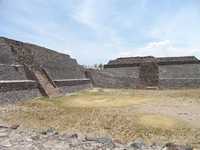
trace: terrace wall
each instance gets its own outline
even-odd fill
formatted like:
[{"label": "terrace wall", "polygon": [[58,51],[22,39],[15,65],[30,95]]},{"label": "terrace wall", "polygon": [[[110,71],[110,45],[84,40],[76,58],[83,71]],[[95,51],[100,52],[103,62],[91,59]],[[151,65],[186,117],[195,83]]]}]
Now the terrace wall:
[{"label": "terrace wall", "polygon": [[104,72],[111,75],[119,77],[126,77],[135,78],[139,78],[139,67],[137,66],[135,67],[129,67],[113,68],[106,68],[102,71]]},{"label": "terrace wall", "polygon": [[85,78],[84,69],[78,64],[76,60],[72,58],[68,55],[53,51],[49,49],[35,45],[31,44],[0,37],[0,103],[7,102],[17,102],[18,100],[31,99],[35,97],[42,96],[42,92],[37,79],[36,79],[32,70],[41,68],[47,73],[48,79],[50,79],[51,83],[55,84],[65,93],[78,91],[83,89],[90,88],[91,86],[90,80]]},{"label": "terrace wall", "polygon": [[163,65],[159,66],[159,87],[163,89],[164,88],[200,88],[200,64],[182,64],[178,65]]},{"label": "terrace wall", "polygon": [[92,88],[92,84],[90,80],[91,79],[86,79],[87,78],[83,79],[73,79],[69,80],[71,79],[65,80],[54,80],[54,82],[57,86],[58,87],[63,91],[61,92],[68,93],[75,92],[81,90],[88,89]]},{"label": "terrace wall", "polygon": [[[33,80],[7,80],[3,81],[0,81],[0,103],[14,103],[21,100],[29,100],[36,97],[40,97],[44,95],[42,95],[37,82]],[[81,79],[77,80],[71,79],[73,80],[54,80],[54,84],[55,83],[57,87],[59,87],[62,92],[68,94],[66,93],[75,92],[81,90],[90,88],[92,87],[91,83],[89,79]]]},{"label": "terrace wall", "polygon": [[8,81],[0,81],[0,103],[12,103],[16,102],[20,100],[29,100],[35,97],[39,97],[42,96],[38,88],[38,84],[35,81],[31,80],[12,80]]},{"label": "terrace wall", "polygon": [[[185,64],[186,63],[180,64],[171,64],[167,65],[166,63],[158,66],[159,73],[158,71],[159,82],[158,80],[158,85],[161,89],[168,88],[200,88],[200,64],[196,63],[197,64],[193,63]],[[137,88],[144,88],[140,79],[140,68],[139,66],[127,67],[116,67],[118,66],[111,68],[107,67],[102,71],[98,72],[98,74],[93,73],[92,77],[94,78],[94,85],[104,87],[112,87]],[[131,85],[135,83],[135,86]],[[150,74],[151,76],[151,72],[149,72]],[[133,78],[135,79],[133,82]]]},{"label": "terrace wall", "polygon": [[90,69],[86,71],[87,77],[90,78],[91,82],[92,82],[93,86],[97,87],[108,88],[136,88],[138,84],[139,80],[137,78],[129,77],[125,76],[121,74],[114,75],[114,72],[112,73],[106,71],[102,71]]},{"label": "terrace wall", "polygon": [[200,88],[200,78],[196,79],[198,78],[181,78],[169,79],[165,78],[167,79],[159,79],[159,88],[164,89],[181,89],[185,88],[183,89],[196,88]]},{"label": "terrace wall", "polygon": [[27,80],[26,74],[23,66],[19,65],[11,65],[11,66],[0,64],[0,81],[3,80]]},{"label": "terrace wall", "polygon": [[81,66],[77,63],[75,59],[73,59],[68,55],[56,52],[46,48],[35,45],[22,42],[0,37],[0,64],[5,64],[9,65],[16,64],[21,64],[21,65],[25,64],[31,66],[37,66],[45,68],[49,73],[49,74],[54,80],[59,79],[77,79],[84,78],[84,72]]},{"label": "terrace wall", "polygon": [[185,78],[192,78],[197,79],[195,78],[200,78],[200,64],[183,64],[179,65],[160,65],[159,68],[159,78],[162,79],[168,79]]}]

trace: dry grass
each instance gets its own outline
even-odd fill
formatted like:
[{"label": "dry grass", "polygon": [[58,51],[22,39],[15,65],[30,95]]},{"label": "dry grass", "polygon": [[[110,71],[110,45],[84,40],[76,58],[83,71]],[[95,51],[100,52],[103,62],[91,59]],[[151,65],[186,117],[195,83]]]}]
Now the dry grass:
[{"label": "dry grass", "polygon": [[60,131],[89,133],[99,135],[104,135],[108,134],[117,139],[120,139],[126,142],[134,139],[138,137],[142,137],[146,139],[166,141],[170,139],[177,141],[183,140],[186,142],[194,142],[200,138],[196,135],[200,135],[198,129],[195,129],[186,122],[175,117],[158,114],[149,114],[138,111],[138,108],[143,105],[149,103],[159,103],[165,99],[185,101],[192,100],[199,104],[200,95],[199,90],[178,90],[156,91],[126,90],[92,89],[92,90],[84,91],[67,96],[50,100],[46,98],[42,98],[21,103],[18,103],[15,110],[10,110],[2,115],[1,113],[1,119],[10,123],[19,123],[26,128],[37,128],[42,129],[52,127]]},{"label": "dry grass", "polygon": [[158,115],[147,114],[145,115],[141,115],[139,118],[139,123],[146,126],[146,127],[157,128],[167,129],[169,130],[174,128],[177,127],[181,126],[180,121],[178,121],[175,119],[170,117]]}]

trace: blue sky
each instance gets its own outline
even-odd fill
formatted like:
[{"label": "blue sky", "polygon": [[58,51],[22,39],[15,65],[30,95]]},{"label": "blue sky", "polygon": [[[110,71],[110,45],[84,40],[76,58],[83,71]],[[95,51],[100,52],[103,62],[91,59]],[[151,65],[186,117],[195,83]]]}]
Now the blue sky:
[{"label": "blue sky", "polygon": [[109,60],[119,57],[132,56],[143,56],[147,55],[160,56],[176,56],[193,55],[200,57],[200,0],[0,0],[0,36],[3,36],[41,45],[60,52],[68,54],[77,59],[80,64],[89,65],[97,63],[105,63]]}]

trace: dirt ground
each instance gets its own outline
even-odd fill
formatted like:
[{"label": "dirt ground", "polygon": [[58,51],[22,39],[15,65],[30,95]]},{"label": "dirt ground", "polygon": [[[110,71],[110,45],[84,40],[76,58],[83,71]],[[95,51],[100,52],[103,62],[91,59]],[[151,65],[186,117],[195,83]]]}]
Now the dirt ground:
[{"label": "dirt ground", "polygon": [[119,90],[109,89],[100,89],[96,88],[94,89],[70,94],[70,95],[53,99],[41,98],[18,103],[15,105],[12,104],[0,106],[0,121],[5,123],[14,124],[20,124],[22,128],[34,128],[39,129],[54,128],[61,132],[79,132],[85,134],[94,134],[98,136],[109,135],[124,142],[130,141],[140,137],[144,138],[148,142],[174,142],[184,144],[190,144],[200,147],[200,89],[182,90],[133,90],[123,89]]}]

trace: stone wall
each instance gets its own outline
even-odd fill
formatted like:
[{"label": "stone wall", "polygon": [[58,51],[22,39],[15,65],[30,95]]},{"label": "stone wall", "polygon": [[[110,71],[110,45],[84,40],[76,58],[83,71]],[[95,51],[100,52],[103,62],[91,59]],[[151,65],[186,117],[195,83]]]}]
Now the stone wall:
[{"label": "stone wall", "polygon": [[[37,82],[33,80],[9,80],[11,81],[5,80],[7,81],[0,81],[0,103],[11,103],[16,102],[20,100],[31,100],[32,98],[39,97],[43,96],[41,91],[40,90]],[[89,79],[79,79],[77,80],[54,80],[54,82],[56,85],[62,92],[68,94],[66,93],[74,92],[82,90],[91,88],[92,86],[92,85]]]},{"label": "stone wall", "polygon": [[90,69],[86,71],[87,77],[90,78],[93,85],[93,86],[97,87],[108,88],[136,88],[139,82],[137,78],[125,77],[120,76],[116,76],[107,72],[108,71],[102,71]]},{"label": "stone wall", "polygon": [[190,78],[178,78],[172,79],[173,78],[169,79],[159,79],[159,87],[162,89],[174,89],[189,88],[200,88],[200,78],[198,79],[192,78],[194,79]]},{"label": "stone wall", "polygon": [[0,37],[0,64],[7,64],[9,65],[16,64],[15,57],[16,56],[12,55],[12,52],[10,47],[5,41],[5,39]]},{"label": "stone wall", "polygon": [[0,64],[9,64],[7,65],[16,64],[24,64],[29,65],[40,66],[44,68],[46,68],[53,79],[75,79],[84,78],[84,71],[83,71],[81,66],[77,63],[75,59],[70,58],[70,56],[65,54],[59,53],[46,48],[31,44],[21,42],[9,39],[4,38],[0,38]]},{"label": "stone wall", "polygon": [[0,92],[5,92],[15,90],[26,90],[38,88],[38,85],[36,81],[30,80],[12,80],[8,81],[0,81]]},{"label": "stone wall", "polygon": [[159,87],[163,89],[166,88],[200,88],[200,64],[183,64],[179,65],[163,65],[159,66]]},{"label": "stone wall", "polygon": [[76,85],[89,84],[91,83],[90,79],[85,78],[83,79],[70,79],[58,80],[54,80],[54,82],[58,87],[67,86],[72,86]]},{"label": "stone wall", "polygon": [[[159,65],[159,73],[158,71],[159,77],[158,86],[161,88],[195,88],[200,87],[200,64],[181,64],[177,65],[172,64],[168,65]],[[116,85],[118,87],[127,87],[132,88],[136,87],[142,88],[146,86],[142,86],[142,82],[140,79],[140,67],[138,66],[133,67],[110,68],[106,68],[102,71],[95,75],[96,77],[93,77],[95,81],[94,85],[103,87],[105,86],[108,87],[116,87],[112,85]],[[127,82],[127,78],[130,82],[135,84],[135,86],[131,85],[130,87],[129,82],[128,80]],[[135,78],[135,82],[133,82],[132,78]],[[151,73],[149,73],[150,78],[151,77]],[[157,85],[156,83],[155,86]]]},{"label": "stone wall", "polygon": [[41,97],[42,96],[39,90],[40,89],[32,89],[30,90],[23,90],[19,91],[17,90],[16,92],[16,90],[4,92],[0,92],[0,101],[1,105],[3,103],[14,103],[24,100],[30,100],[37,97]]},{"label": "stone wall", "polygon": [[165,79],[165,78],[169,79],[180,78],[200,78],[200,64],[183,64],[181,65],[163,65],[159,66],[159,78],[161,79]]},{"label": "stone wall", "polygon": [[80,84],[69,86],[63,86],[58,88],[60,88],[62,92],[66,93],[66,95],[70,93],[79,91],[83,90],[90,89],[92,88],[92,84],[88,83],[86,84]]},{"label": "stone wall", "polygon": [[135,78],[139,78],[139,67],[135,66],[137,67],[129,67],[115,68],[106,68],[105,67],[104,72],[109,74],[112,75],[119,77],[126,77]]},{"label": "stone wall", "polygon": [[26,74],[23,66],[19,65],[10,65],[12,66],[0,64],[0,81],[3,80],[27,80]]},{"label": "stone wall", "polygon": [[89,80],[85,78],[84,68],[78,64],[76,60],[72,58],[68,55],[56,52],[52,50],[46,48],[31,44],[0,37],[0,98],[1,98],[0,102],[13,102],[24,99],[30,99],[34,97],[42,96],[41,91],[40,85],[33,72],[34,69],[38,70],[42,69],[48,78],[48,81],[54,84],[55,79],[55,86],[57,86],[66,93],[70,92],[74,92],[80,90],[91,87],[91,84]]},{"label": "stone wall", "polygon": [[142,86],[145,87],[154,86],[158,86],[159,78],[159,70],[158,65],[156,61],[152,61],[148,62],[144,62],[140,64],[140,72],[139,76],[141,88]]},{"label": "stone wall", "polygon": [[69,80],[71,79],[67,80],[54,80],[54,82],[58,88],[59,87],[62,91],[62,92],[67,93],[75,92],[78,91],[86,89],[88,89],[92,88],[92,84],[90,80],[91,79],[86,79],[86,78],[84,79],[78,79],[72,80],[74,79]]},{"label": "stone wall", "polygon": [[0,81],[0,103],[11,103],[16,102],[20,100],[29,100],[35,97],[40,97],[41,95],[41,94],[38,88],[38,84],[34,81],[30,80],[11,80],[9,81]]}]

